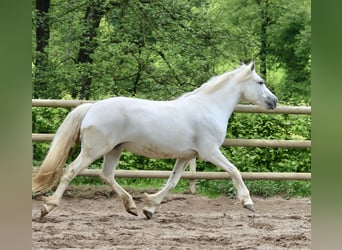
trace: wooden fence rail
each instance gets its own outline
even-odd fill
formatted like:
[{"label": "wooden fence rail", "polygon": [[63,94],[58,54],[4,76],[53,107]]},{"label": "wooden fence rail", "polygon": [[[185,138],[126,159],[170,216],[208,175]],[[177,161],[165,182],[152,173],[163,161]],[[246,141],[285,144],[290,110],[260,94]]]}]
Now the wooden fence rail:
[{"label": "wooden fence rail", "polygon": [[[255,139],[226,139],[222,145],[223,146],[231,146],[238,147],[242,146],[247,147],[298,148],[311,148],[311,140],[277,140]],[[261,113],[284,114],[290,114],[307,115],[311,114],[311,107],[303,106],[279,106],[273,110],[267,110],[255,105],[237,105],[233,111],[243,113]],[[259,173],[242,172],[242,177],[247,180],[311,180],[311,173],[283,173],[257,172]],[[194,193],[195,191],[195,179],[221,180],[230,178],[229,174],[225,172],[196,172],[196,166],[195,161],[190,162],[190,167],[189,171],[185,171],[182,178],[190,180],[190,191]],[[168,178],[172,171],[157,171],[135,170],[116,170],[115,174],[116,177],[135,178]],[[84,103],[94,103],[97,101],[81,100],[50,100],[32,99],[32,107],[46,107],[73,108]],[[51,141],[55,134],[42,134],[32,133],[32,141],[37,142],[42,142]],[[101,170],[95,169],[87,169],[82,171],[79,175],[86,176],[99,176]],[[33,175],[37,171],[37,167],[32,169]]]},{"label": "wooden fence rail", "polygon": [[[262,113],[285,114],[311,114],[311,106],[279,106],[273,110],[267,110],[256,105],[244,105],[238,104],[233,111],[241,113]],[[95,100],[63,100],[41,99],[32,99],[32,107],[55,107],[68,108],[72,108],[84,103],[95,103]]]},{"label": "wooden fence rail", "polygon": [[[262,147],[283,148],[310,148],[311,146],[311,141],[309,140],[276,140],[256,139],[225,139],[223,144],[222,145],[222,146],[249,147]],[[41,134],[33,133],[32,136],[32,141],[39,142],[52,141],[54,134]]]},{"label": "wooden fence rail", "polygon": [[[285,173],[265,172],[241,172],[242,177],[247,180],[311,180],[311,173],[297,173],[289,172]],[[143,170],[142,170],[115,170],[115,178],[168,178],[172,172],[170,171]],[[211,180],[223,180],[228,179],[231,177],[229,173],[225,172],[198,172],[184,171],[182,178],[192,180],[200,179]],[[87,176],[98,177],[101,171],[100,169],[84,169],[79,175],[83,176]],[[34,176],[39,169],[35,167],[32,171]]]}]

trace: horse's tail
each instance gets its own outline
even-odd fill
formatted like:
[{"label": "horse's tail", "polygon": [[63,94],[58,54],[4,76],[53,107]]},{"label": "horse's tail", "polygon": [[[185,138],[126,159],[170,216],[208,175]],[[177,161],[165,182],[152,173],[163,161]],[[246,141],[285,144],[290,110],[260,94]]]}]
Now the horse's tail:
[{"label": "horse's tail", "polygon": [[81,123],[89,109],[92,104],[84,104],[77,107],[69,113],[63,122],[58,129],[52,142],[49,150],[38,172],[35,176],[32,181],[32,192],[36,195],[45,193],[50,190],[59,183],[60,180],[63,173],[63,169],[70,149],[72,145],[79,139]]}]

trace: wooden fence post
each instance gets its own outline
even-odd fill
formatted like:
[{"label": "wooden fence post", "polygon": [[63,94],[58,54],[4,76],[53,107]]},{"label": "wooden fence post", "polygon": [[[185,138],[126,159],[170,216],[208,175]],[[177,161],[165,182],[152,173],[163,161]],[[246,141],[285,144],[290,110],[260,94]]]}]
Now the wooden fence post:
[{"label": "wooden fence post", "polygon": [[[196,158],[192,159],[189,163],[189,171],[192,175],[193,174],[196,172]],[[190,192],[191,194],[195,194],[196,192],[196,180],[194,179],[190,179],[189,182],[189,186]]]}]

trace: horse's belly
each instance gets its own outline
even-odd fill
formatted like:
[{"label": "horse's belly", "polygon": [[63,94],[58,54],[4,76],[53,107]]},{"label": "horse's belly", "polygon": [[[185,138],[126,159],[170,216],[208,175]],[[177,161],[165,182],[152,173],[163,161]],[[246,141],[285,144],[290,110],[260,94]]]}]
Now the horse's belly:
[{"label": "horse's belly", "polygon": [[175,158],[191,158],[196,156],[196,151],[191,149],[187,149],[181,150],[178,147],[177,149],[160,145],[154,144],[147,144],[129,143],[125,143],[122,145],[124,149],[133,153],[144,156],[150,158],[166,159]]}]

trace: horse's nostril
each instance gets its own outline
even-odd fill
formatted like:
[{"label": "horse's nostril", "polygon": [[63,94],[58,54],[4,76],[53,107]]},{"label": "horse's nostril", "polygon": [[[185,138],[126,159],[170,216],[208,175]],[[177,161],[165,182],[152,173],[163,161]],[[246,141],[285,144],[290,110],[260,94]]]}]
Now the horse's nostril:
[{"label": "horse's nostril", "polygon": [[269,98],[266,100],[266,104],[268,109],[275,109],[277,105],[277,98]]}]

